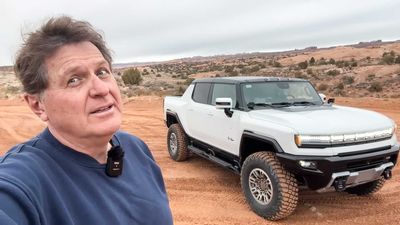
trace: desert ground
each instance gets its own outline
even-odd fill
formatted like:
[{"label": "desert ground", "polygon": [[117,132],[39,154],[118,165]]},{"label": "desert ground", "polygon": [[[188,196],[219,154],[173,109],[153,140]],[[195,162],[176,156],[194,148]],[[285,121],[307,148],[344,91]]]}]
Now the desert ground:
[{"label": "desert ground", "polygon": [[[343,193],[330,193],[320,194],[307,190],[300,190],[300,199],[297,209],[293,215],[286,219],[276,222],[267,221],[259,217],[250,210],[241,191],[239,176],[199,157],[194,156],[186,162],[178,163],[170,159],[167,152],[166,139],[167,129],[163,122],[162,107],[162,98],[151,96],[132,97],[125,102],[122,128],[142,138],[149,146],[163,173],[169,197],[175,224],[180,225],[189,225],[200,224],[204,225],[241,224],[358,224],[366,225],[373,224],[399,224],[400,216],[400,166],[396,167],[393,172],[393,178],[387,182],[381,191],[370,197],[360,197]],[[42,130],[45,126],[27,107],[23,101],[17,98],[12,100],[0,100],[0,154],[4,154],[11,146],[30,138]],[[336,98],[338,104],[360,107],[380,112],[395,120],[400,125],[400,99],[352,98]],[[398,128],[396,137],[400,137],[400,132]]]}]

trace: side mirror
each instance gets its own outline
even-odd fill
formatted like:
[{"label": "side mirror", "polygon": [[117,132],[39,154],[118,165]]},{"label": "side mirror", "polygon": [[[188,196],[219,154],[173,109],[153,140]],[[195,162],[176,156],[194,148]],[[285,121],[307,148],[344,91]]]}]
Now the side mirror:
[{"label": "side mirror", "polygon": [[327,96],[322,93],[319,93],[319,95],[323,102],[326,102],[327,101],[326,97]]},{"label": "side mirror", "polygon": [[230,98],[216,98],[216,106],[215,104],[216,109],[224,109],[226,116],[231,117],[232,117],[233,113],[233,111],[231,111],[232,107],[232,99]]},{"label": "side mirror", "polygon": [[216,98],[215,107],[218,109],[231,109],[232,107],[232,99],[230,98]]},{"label": "side mirror", "polygon": [[329,98],[327,101],[328,104],[332,104],[335,103],[335,98]]}]

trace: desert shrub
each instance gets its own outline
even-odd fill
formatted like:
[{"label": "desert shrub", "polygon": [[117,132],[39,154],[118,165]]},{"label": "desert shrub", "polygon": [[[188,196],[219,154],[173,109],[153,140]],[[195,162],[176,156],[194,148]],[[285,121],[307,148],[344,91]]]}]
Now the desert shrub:
[{"label": "desert shrub", "polygon": [[341,61],[336,61],[335,64],[338,68],[343,68],[344,66],[344,61],[340,60]]},{"label": "desert shrub", "polygon": [[156,77],[161,77],[161,74],[157,74]]},{"label": "desert shrub", "polygon": [[314,74],[312,69],[310,68],[308,68],[306,72],[308,73],[306,74],[313,75]]},{"label": "desert shrub", "polygon": [[311,57],[309,61],[310,66],[311,65],[314,65],[316,61],[314,57]]},{"label": "desert shrub", "polygon": [[327,84],[323,83],[319,85],[318,88],[319,91],[323,91],[327,90],[329,86]]},{"label": "desert shrub", "polygon": [[231,76],[238,76],[239,74],[239,72],[235,70],[234,70],[228,74]]},{"label": "desert shrub", "polygon": [[306,61],[298,63],[299,68],[304,69],[306,69],[308,67],[308,63],[309,62]]},{"label": "desert shrub", "polygon": [[331,59],[327,62],[330,63],[328,64],[335,65],[336,61],[332,58],[330,58]]},{"label": "desert shrub", "polygon": [[382,85],[378,82],[373,82],[368,89],[370,92],[381,92],[383,90]]},{"label": "desert shrub", "polygon": [[371,81],[375,78],[375,74],[369,74],[366,79],[367,81]]},{"label": "desert shrub", "polygon": [[278,68],[282,67],[282,64],[280,62],[276,61],[273,62],[273,67],[278,67]]},{"label": "desert shrub", "polygon": [[296,78],[305,79],[308,77],[305,75],[300,71],[296,71],[294,75],[295,75]]},{"label": "desert shrub", "polygon": [[327,63],[325,58],[323,57],[321,57],[318,63],[320,65],[326,65]]},{"label": "desert shrub", "polygon": [[343,83],[339,83],[338,85],[337,83],[336,89],[343,90],[344,88],[344,84]]},{"label": "desert shrub", "polygon": [[395,61],[395,55],[394,51],[390,51],[392,52],[384,52],[382,56],[382,63],[390,65],[394,63]]},{"label": "desert shrub", "polygon": [[335,76],[340,74],[340,71],[335,69],[331,70],[330,69],[327,73],[327,75],[331,76]]},{"label": "desert shrub", "polygon": [[250,73],[252,73],[256,72],[260,70],[260,67],[257,65],[250,68]]},{"label": "desert shrub", "polygon": [[185,82],[186,85],[190,85],[194,79],[195,78],[187,78]]},{"label": "desert shrub", "polygon": [[350,76],[344,76],[342,79],[343,83],[346,84],[350,84],[354,83],[354,77]]},{"label": "desert shrub", "polygon": [[186,89],[187,88],[183,86],[179,86],[176,91],[176,94],[179,95],[183,95]]},{"label": "desert shrub", "polygon": [[396,65],[397,64],[400,64],[400,55],[398,55],[395,60]]},{"label": "desert shrub", "polygon": [[225,71],[226,73],[230,73],[234,71],[234,66],[225,66]]},{"label": "desert shrub", "polygon": [[122,79],[125,84],[136,85],[140,84],[141,80],[142,82],[142,77],[140,71],[136,68],[132,68],[128,69],[123,72]]}]

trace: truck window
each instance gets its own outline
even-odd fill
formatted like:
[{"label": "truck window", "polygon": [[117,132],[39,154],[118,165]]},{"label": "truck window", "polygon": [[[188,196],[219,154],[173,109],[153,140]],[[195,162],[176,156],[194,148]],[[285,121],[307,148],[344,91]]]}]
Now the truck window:
[{"label": "truck window", "polygon": [[216,83],[214,86],[212,96],[212,105],[215,105],[216,99],[216,98],[220,98],[224,97],[227,98],[231,98],[232,100],[233,107],[237,106],[236,105],[236,89],[235,85],[231,84],[221,84]]},{"label": "truck window", "polygon": [[193,94],[192,99],[196,102],[200,103],[207,104],[208,100],[209,93],[211,85],[210,83],[196,83]]}]

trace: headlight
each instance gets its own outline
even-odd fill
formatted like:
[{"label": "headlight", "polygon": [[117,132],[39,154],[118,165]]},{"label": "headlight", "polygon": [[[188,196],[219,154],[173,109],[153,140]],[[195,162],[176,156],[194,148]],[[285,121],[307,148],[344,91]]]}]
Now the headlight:
[{"label": "headlight", "polygon": [[369,132],[350,134],[321,135],[294,135],[294,141],[298,147],[309,147],[311,148],[326,147],[338,145],[356,144],[358,143],[371,142],[389,138],[395,133],[395,127],[387,129]]}]

